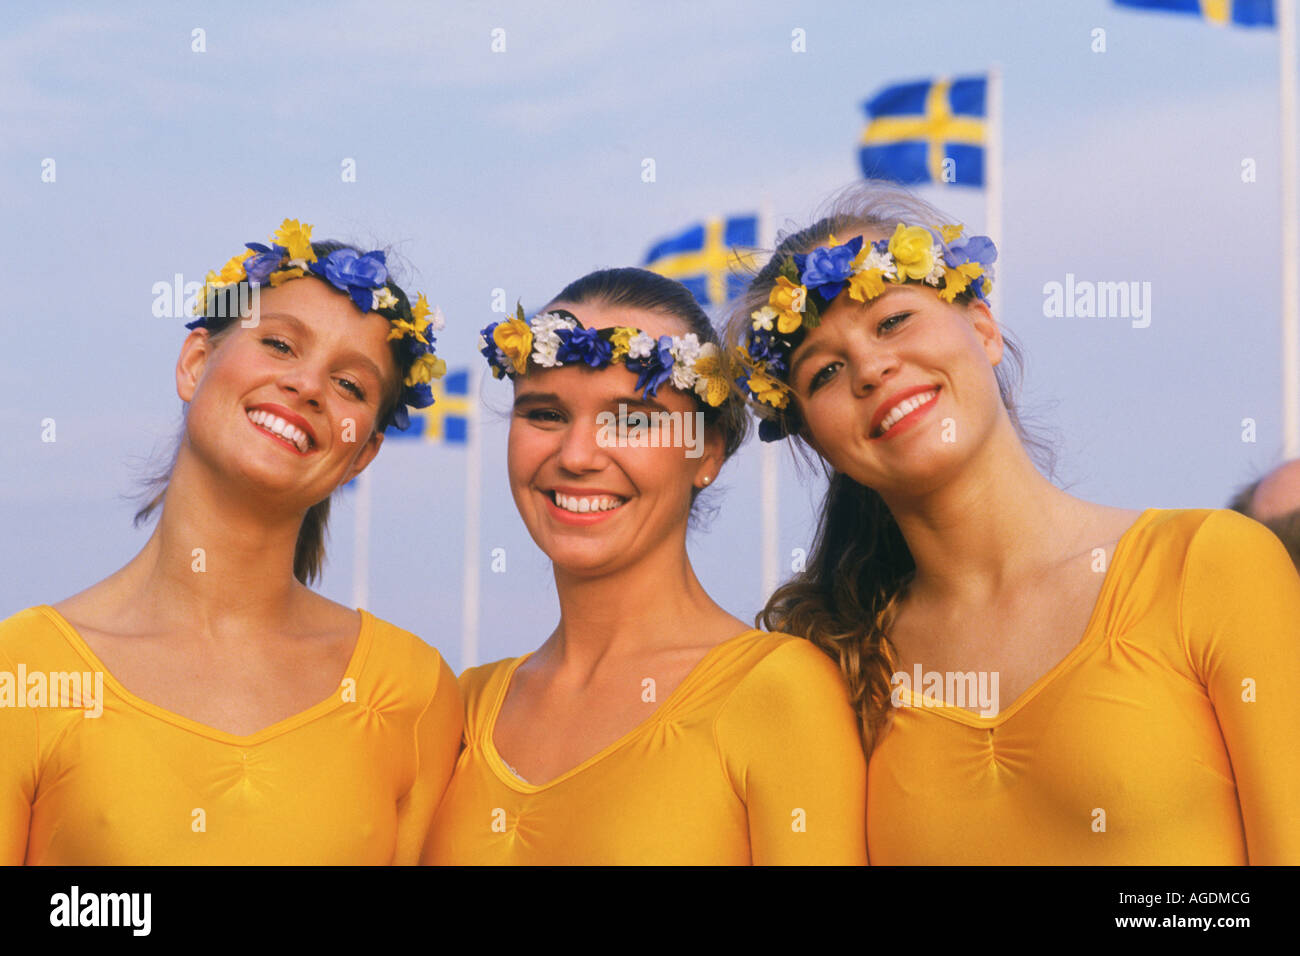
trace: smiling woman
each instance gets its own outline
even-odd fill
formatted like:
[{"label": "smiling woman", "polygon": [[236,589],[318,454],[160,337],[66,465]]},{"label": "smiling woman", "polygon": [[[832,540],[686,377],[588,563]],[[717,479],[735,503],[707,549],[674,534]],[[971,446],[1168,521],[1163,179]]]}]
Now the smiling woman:
[{"label": "smiling woman", "polygon": [[[601,864],[864,863],[864,761],[845,689],[833,664],[805,641],[748,627],[715,603],[698,583],[686,551],[687,522],[697,498],[745,437],[745,418],[713,328],[685,286],[641,269],[614,269],[594,273],[569,285],[531,322],[520,316],[485,328],[482,349],[495,373],[512,377],[515,393],[508,448],[509,479],[517,508],[533,539],[552,562],[561,611],[559,624],[536,652],[467,670],[461,677],[467,708],[465,746],[423,856],[428,863]],[[684,448],[685,429],[662,428],[656,442],[609,442],[601,422],[630,410],[671,423],[699,414],[704,435],[697,455]]]},{"label": "smiling woman", "polygon": [[896,185],[869,182],[844,191],[824,218],[784,237],[727,323],[767,440],[792,437],[824,462],[829,484],[807,570],[774,592],[760,617],[765,625],[805,636],[841,664],[868,744],[868,847],[873,864],[1191,864],[1300,863],[1300,750],[1295,746],[1300,684],[1300,584],[1279,542],[1261,524],[1215,508],[1122,510],[1075,499],[1039,473],[1016,411],[1006,358],[1018,359],[988,302],[996,251],[989,237],[972,236]]},{"label": "smiling woman", "polygon": [[431,331],[441,326],[421,295],[414,306],[388,276],[384,253],[310,241],[310,227],[287,219],[269,246],[255,242],[209,279],[175,369],[176,389],[187,408],[175,456],[137,520],[160,510],[159,524],[141,552],[117,573],[57,605],[29,608],[0,623],[0,689],[14,672],[87,675],[69,692],[0,708],[0,863],[60,864],[415,863],[456,756],[463,717],[455,678],[436,650],[417,637],[371,615],[327,600],[306,587],[320,571],[329,496],[373,461],[387,427],[406,427],[407,407],[431,404],[430,379],[443,373]]}]

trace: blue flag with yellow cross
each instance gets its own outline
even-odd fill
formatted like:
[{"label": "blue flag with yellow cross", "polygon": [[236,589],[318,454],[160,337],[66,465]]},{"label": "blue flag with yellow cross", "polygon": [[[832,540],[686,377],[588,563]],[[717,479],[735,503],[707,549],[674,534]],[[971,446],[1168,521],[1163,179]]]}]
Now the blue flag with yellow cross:
[{"label": "blue flag with yellow cross", "polygon": [[933,183],[982,187],[985,182],[985,165],[987,77],[977,76],[951,79],[937,78],[886,86],[863,104],[867,119],[858,155],[864,177],[886,179],[910,185]]}]

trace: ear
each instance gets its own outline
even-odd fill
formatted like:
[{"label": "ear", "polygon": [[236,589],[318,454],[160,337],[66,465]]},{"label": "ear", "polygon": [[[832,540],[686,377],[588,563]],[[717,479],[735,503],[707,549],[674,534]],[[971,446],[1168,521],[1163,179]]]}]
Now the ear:
[{"label": "ear", "polygon": [[365,469],[377,454],[384,440],[384,435],[382,431],[376,428],[362,447],[341,484],[345,484],[353,479]]},{"label": "ear", "polygon": [[698,461],[696,473],[693,480],[697,488],[708,487],[702,483],[704,477],[709,477],[711,482],[716,480],[724,462],[725,439],[720,429],[706,426],[703,433],[702,442],[702,453]]},{"label": "ear", "polygon": [[214,348],[206,328],[196,328],[189,333],[183,344],[176,368],[176,381],[178,396],[186,403],[191,402],[207,362]]},{"label": "ear", "polygon": [[978,299],[967,305],[967,314],[992,366],[997,366],[1003,357],[1004,342],[1000,328],[987,304]]}]

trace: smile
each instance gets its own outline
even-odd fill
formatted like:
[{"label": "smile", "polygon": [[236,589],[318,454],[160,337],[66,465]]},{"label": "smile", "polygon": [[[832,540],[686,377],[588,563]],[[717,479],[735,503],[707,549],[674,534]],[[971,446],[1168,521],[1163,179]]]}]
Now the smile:
[{"label": "smile", "polygon": [[604,495],[588,497],[581,497],[566,495],[553,490],[549,494],[553,502],[559,509],[576,514],[585,514],[593,512],[603,512],[615,510],[625,504],[625,499],[614,496]]},{"label": "smile", "polygon": [[248,419],[258,428],[273,436],[289,443],[301,454],[307,454],[313,446],[310,437],[302,430],[275,415],[260,409],[255,409],[247,412]]},{"label": "smile", "polygon": [[912,396],[898,403],[885,415],[872,437],[881,438],[888,436],[894,428],[905,420],[910,418],[916,413],[932,404],[937,397],[939,392],[938,387]]}]

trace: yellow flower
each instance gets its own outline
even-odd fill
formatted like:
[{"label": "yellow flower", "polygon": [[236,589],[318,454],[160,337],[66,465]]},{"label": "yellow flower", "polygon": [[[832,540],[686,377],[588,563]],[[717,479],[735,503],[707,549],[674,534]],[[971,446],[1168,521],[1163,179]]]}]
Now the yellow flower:
[{"label": "yellow flower", "polygon": [[882,294],[885,286],[883,269],[874,268],[855,273],[850,277],[848,287],[849,297],[857,301],[865,302]]},{"label": "yellow flower", "polygon": [[309,263],[316,261],[316,256],[311,247],[311,235],[312,225],[304,223],[300,224],[298,220],[286,218],[273,236],[272,241],[286,248],[290,260],[302,260]]},{"label": "yellow flower", "polygon": [[692,366],[699,377],[695,385],[695,390],[709,406],[716,407],[724,403],[730,392],[730,381],[728,372],[723,363],[723,356],[714,343],[705,343],[701,348],[699,355]]},{"label": "yellow flower", "polygon": [[431,312],[430,308],[424,293],[419,293],[416,301],[411,310],[413,319],[419,327],[422,333],[425,323],[421,324]]},{"label": "yellow flower", "polygon": [[769,305],[778,312],[777,327],[782,334],[788,334],[798,329],[802,322],[802,314],[806,301],[807,289],[802,285],[796,285],[784,276],[778,276],[769,296]]},{"label": "yellow flower", "polygon": [[944,243],[950,243],[961,236],[963,230],[963,226],[959,224],[953,225],[942,225],[938,226]]},{"label": "yellow flower", "polygon": [[414,360],[406,377],[404,385],[409,386],[427,383],[434,379],[442,377],[446,371],[446,365],[444,360],[432,354],[426,353],[419,356]]},{"label": "yellow flower", "polygon": [[908,279],[923,280],[934,267],[933,236],[925,227],[908,227],[900,222],[889,242],[888,250],[893,256],[898,271],[899,281]]},{"label": "yellow flower", "polygon": [[253,250],[246,249],[243,253],[233,257],[222,267],[220,273],[207,272],[206,283],[218,288],[245,280],[247,277],[243,262],[253,255]]},{"label": "yellow flower", "polygon": [[511,318],[498,324],[493,332],[493,341],[506,355],[518,374],[524,374],[532,345],[533,336],[528,324],[517,318]]},{"label": "yellow flower", "polygon": [[754,369],[749,375],[748,386],[757,401],[768,404],[776,408],[785,408],[788,402],[788,391],[785,385],[771,376],[764,370]]},{"label": "yellow flower", "polygon": [[618,362],[629,353],[630,341],[636,334],[637,330],[629,327],[615,327],[610,337],[612,347],[611,362]]},{"label": "yellow flower", "polygon": [[398,300],[386,285],[374,291],[374,307],[377,309],[387,309],[392,308],[398,305]]},{"label": "yellow flower", "polygon": [[304,270],[294,266],[293,268],[283,269],[270,274],[269,280],[272,287],[277,287],[287,281],[301,277],[305,274]]},{"label": "yellow flower", "polygon": [[945,270],[945,285],[939,292],[940,297],[951,304],[957,295],[965,291],[971,281],[980,277],[983,271],[981,264],[977,262],[968,262]]}]

